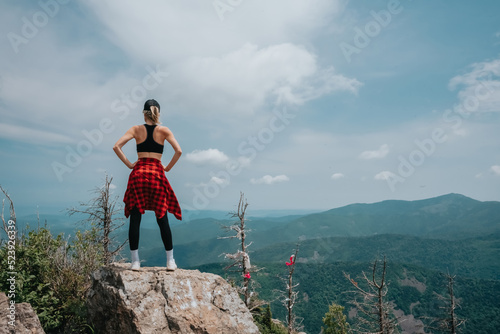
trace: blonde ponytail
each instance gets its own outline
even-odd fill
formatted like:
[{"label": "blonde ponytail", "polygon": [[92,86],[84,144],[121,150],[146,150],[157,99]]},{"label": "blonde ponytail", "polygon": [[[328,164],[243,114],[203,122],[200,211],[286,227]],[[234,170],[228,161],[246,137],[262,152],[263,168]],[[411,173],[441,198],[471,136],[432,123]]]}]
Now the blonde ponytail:
[{"label": "blonde ponytail", "polygon": [[155,124],[161,124],[160,120],[159,122],[160,115],[160,111],[158,107],[154,106],[150,106],[149,109],[150,110],[144,110],[144,114]]},{"label": "blonde ponytail", "polygon": [[151,106],[150,108],[152,116],[151,119],[155,124],[161,124],[160,119],[159,121],[160,116],[160,112],[159,108],[155,106]]}]

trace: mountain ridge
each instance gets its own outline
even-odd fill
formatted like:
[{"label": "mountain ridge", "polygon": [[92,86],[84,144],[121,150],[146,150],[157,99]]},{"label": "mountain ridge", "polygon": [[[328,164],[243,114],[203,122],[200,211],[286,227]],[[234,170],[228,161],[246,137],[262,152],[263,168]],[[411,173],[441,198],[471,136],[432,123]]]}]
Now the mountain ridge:
[{"label": "mountain ridge", "polygon": [[[363,238],[380,236],[380,242],[388,243],[397,241],[398,247],[395,252],[411,253],[411,247],[430,247],[428,251],[444,252],[446,249],[436,247],[441,243],[448,245],[461,254],[460,244],[464,246],[467,250],[481,259],[483,255],[490,259],[498,253],[495,248],[500,235],[500,202],[483,202],[471,199],[462,195],[450,194],[417,202],[407,201],[392,201],[367,205],[360,212],[356,212],[356,206],[343,207],[316,214],[307,215],[288,221],[278,221],[262,219],[248,220],[247,225],[247,240],[253,244],[249,250],[257,254],[266,248],[274,252],[283,245],[289,248],[298,241],[313,244],[317,242],[329,244],[325,238],[330,238],[333,243],[331,247],[335,246],[334,237],[339,239],[347,248],[350,240],[361,249],[369,244],[363,244]],[[230,221],[222,222],[214,219],[208,219],[190,222],[185,225],[176,226],[172,229],[176,251],[181,264],[190,266],[223,261],[219,254],[232,251],[237,248],[237,240],[226,239],[220,240],[216,237],[228,235],[219,227],[223,223],[227,225]],[[161,249],[160,239],[155,238],[155,230],[148,230],[151,242],[142,251],[151,264],[157,265],[163,261]],[[481,260],[481,269],[472,269],[471,273],[484,269],[488,265]],[[498,269],[493,269],[489,276],[497,279]],[[470,240],[477,249],[469,247]],[[390,211],[387,207],[397,207]],[[473,256],[469,261],[476,261]],[[443,269],[444,263],[438,266]],[[398,206],[405,207],[399,210]]]},{"label": "mountain ridge", "polygon": [[[320,237],[325,236],[326,230],[337,230],[327,235],[334,236],[358,236],[388,233],[418,235],[423,236],[453,238],[476,236],[493,233],[500,229],[500,202],[491,201],[483,202],[458,194],[453,193],[431,198],[414,201],[390,200],[368,204],[357,203],[301,217],[291,222],[286,226],[288,231],[303,230],[306,237]],[[315,228],[321,232],[316,233],[311,232]]]}]

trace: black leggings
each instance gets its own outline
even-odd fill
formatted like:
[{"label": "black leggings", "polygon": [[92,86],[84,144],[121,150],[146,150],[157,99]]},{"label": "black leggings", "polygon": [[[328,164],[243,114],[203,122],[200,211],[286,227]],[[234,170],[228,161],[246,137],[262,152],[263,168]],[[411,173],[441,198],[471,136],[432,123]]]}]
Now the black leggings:
[{"label": "black leggings", "polygon": [[[139,244],[140,224],[142,216],[138,209],[135,207],[131,210],[130,215],[129,240],[130,250],[137,250]],[[165,249],[165,250],[169,251],[173,249],[172,235],[168,220],[167,213],[161,218],[157,218],[157,223],[160,229],[161,236]]]}]

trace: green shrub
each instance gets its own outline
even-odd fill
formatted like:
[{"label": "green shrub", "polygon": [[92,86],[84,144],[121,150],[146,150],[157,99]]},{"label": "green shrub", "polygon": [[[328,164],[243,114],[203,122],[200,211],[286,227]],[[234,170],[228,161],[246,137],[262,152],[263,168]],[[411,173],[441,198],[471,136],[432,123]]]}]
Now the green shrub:
[{"label": "green shrub", "polygon": [[272,316],[270,305],[267,305],[267,307],[260,307],[256,309],[253,315],[254,321],[258,327],[261,334],[287,334],[288,332],[286,328],[280,323],[273,321]]},{"label": "green shrub", "polygon": [[[95,228],[82,232],[77,232],[75,236],[71,241],[65,240],[62,233],[54,237],[46,227],[42,227],[35,230],[29,230],[17,238],[15,251],[16,259],[15,265],[16,281],[15,301],[18,303],[29,302],[37,314],[44,329],[47,333],[88,333],[89,327],[86,323],[85,297],[91,281],[90,274],[102,265],[102,246],[99,242],[98,234]],[[7,280],[10,271],[2,270],[0,277],[0,291],[9,291],[11,285]],[[1,268],[7,268],[8,253],[8,245],[4,244],[0,246],[0,264]]]}]

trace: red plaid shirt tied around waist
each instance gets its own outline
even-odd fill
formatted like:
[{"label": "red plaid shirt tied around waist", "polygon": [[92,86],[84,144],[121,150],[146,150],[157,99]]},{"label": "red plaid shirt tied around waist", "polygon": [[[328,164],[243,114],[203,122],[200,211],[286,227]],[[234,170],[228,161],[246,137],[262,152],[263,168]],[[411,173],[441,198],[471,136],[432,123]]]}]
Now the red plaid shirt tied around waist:
[{"label": "red plaid shirt tied around waist", "polygon": [[172,213],[178,220],[182,220],[181,209],[177,200],[176,196],[167,179],[160,160],[152,158],[142,158],[137,161],[129,177],[127,188],[123,200],[125,204],[125,216],[129,217],[131,210],[136,206],[142,215],[146,210],[150,210],[155,212],[156,217],[161,218],[168,212]]}]

